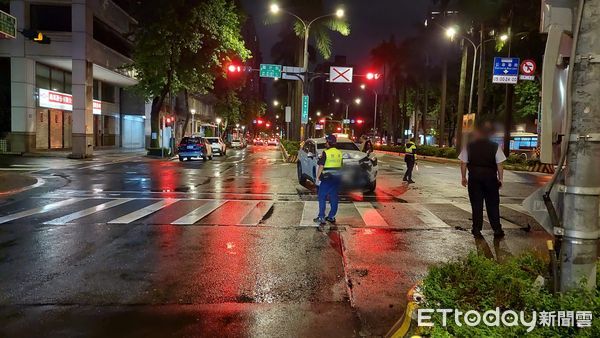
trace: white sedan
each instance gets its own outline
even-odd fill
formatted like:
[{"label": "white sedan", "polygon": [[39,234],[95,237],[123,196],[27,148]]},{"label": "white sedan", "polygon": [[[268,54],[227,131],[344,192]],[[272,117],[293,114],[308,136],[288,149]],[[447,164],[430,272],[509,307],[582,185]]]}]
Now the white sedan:
[{"label": "white sedan", "polygon": [[[342,151],[343,155],[342,181],[344,187],[351,188],[362,189],[371,192],[375,190],[376,186],[376,179],[378,171],[378,166],[377,159],[369,153],[361,152],[354,142],[346,138],[338,138],[336,148]],[[325,150],[325,138],[319,138],[317,139],[309,139],[304,142],[298,152],[298,157],[297,170],[299,183],[303,184],[308,180],[316,182],[317,163],[319,155]]]},{"label": "white sedan", "polygon": [[222,156],[226,155],[226,144],[222,141],[220,137],[208,137],[204,138],[211,144],[211,146],[213,154],[218,154]]}]

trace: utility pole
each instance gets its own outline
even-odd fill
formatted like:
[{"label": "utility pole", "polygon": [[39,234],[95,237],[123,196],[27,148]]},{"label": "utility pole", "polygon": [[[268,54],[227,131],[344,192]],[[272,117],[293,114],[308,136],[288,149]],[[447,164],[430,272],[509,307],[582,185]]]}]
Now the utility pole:
[{"label": "utility pole", "polygon": [[481,46],[478,75],[478,89],[477,94],[478,98],[477,105],[477,116],[480,117],[482,113],[483,109],[484,102],[485,96],[485,63],[484,65],[485,57],[485,35],[484,30],[485,32],[485,26],[483,22],[480,27],[480,46]]},{"label": "utility pole", "polygon": [[[460,151],[462,144],[462,126],[464,111],[465,102],[466,80],[467,71],[468,55],[468,50],[465,44],[465,40],[463,38],[462,49],[462,53],[461,70],[459,87],[458,100],[458,108],[456,116],[457,123],[456,144],[456,149]],[[473,51],[476,53],[476,50]]]},{"label": "utility pole", "polygon": [[565,186],[563,220],[564,234],[561,251],[561,291],[575,288],[584,277],[590,290],[596,287],[596,267],[600,226],[599,212],[600,200],[600,176],[598,172],[600,165],[600,94],[600,65],[598,58],[600,47],[598,36],[600,29],[600,18],[595,14],[600,12],[600,0],[588,0],[578,2],[584,4],[579,33],[574,31],[577,45],[575,63],[572,80],[572,124],[567,155],[567,169],[565,175]]},{"label": "utility pole", "polygon": [[[510,154],[510,144],[512,124],[513,110],[514,85],[508,83],[505,87],[505,110],[504,133],[504,141],[503,148],[505,156],[508,157]],[[512,56],[511,55],[512,41],[512,25],[514,14],[514,2],[511,2],[511,8],[509,14],[510,20],[510,24],[508,30],[508,57]]]},{"label": "utility pole", "polygon": [[440,116],[439,120],[440,126],[439,124],[438,141],[439,147],[443,147],[445,144],[445,138],[444,134],[445,130],[445,125],[447,93],[447,58],[444,54],[442,64],[442,78],[441,93]]}]

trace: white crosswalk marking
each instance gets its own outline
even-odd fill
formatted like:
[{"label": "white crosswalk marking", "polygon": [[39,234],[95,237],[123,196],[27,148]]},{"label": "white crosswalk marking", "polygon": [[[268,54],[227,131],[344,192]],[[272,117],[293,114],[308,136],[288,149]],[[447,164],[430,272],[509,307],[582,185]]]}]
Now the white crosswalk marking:
[{"label": "white crosswalk marking", "polygon": [[318,202],[316,201],[308,201],[304,203],[304,206],[301,221],[299,225],[301,226],[310,227],[315,227],[319,225],[315,223],[313,221],[314,217],[316,217],[318,212]]},{"label": "white crosswalk marking", "polygon": [[425,224],[432,228],[437,227],[449,227],[449,225],[442,220],[421,204],[406,204],[407,207],[415,211],[417,217]]},{"label": "white crosswalk marking", "polygon": [[354,202],[355,207],[361,216],[366,226],[390,226],[373,206],[370,202]]},{"label": "white crosswalk marking", "polygon": [[2,224],[14,220],[22,218],[36,214],[42,213],[74,203],[86,199],[84,198],[71,198],[64,200],[48,204],[42,207],[38,207],[2,217],[0,217],[0,224]]},{"label": "white crosswalk marking", "polygon": [[435,166],[425,165],[424,167],[429,169],[433,169],[434,167]]},{"label": "white crosswalk marking", "polygon": [[128,224],[151,214],[180,200],[176,199],[165,199],[145,207],[136,211],[112,220],[107,223],[111,224]]},{"label": "white crosswalk marking", "polygon": [[133,198],[126,198],[122,199],[118,199],[114,200],[104,203],[73,213],[69,214],[65,216],[54,219],[50,221],[44,222],[44,224],[49,225],[60,225],[65,224],[77,219],[94,214],[95,213],[126,203],[133,200]]},{"label": "white crosswalk marking", "polygon": [[171,223],[177,225],[190,225],[194,224],[224,204],[227,201],[207,201],[206,203],[187,214]]},{"label": "white crosswalk marking", "polygon": [[[503,228],[507,228],[520,229],[521,227],[505,219],[502,219],[501,222]],[[470,204],[468,204],[456,203],[455,206],[470,213],[472,212],[472,210]],[[488,222],[489,224],[489,219],[486,213],[484,211],[484,220]]]}]

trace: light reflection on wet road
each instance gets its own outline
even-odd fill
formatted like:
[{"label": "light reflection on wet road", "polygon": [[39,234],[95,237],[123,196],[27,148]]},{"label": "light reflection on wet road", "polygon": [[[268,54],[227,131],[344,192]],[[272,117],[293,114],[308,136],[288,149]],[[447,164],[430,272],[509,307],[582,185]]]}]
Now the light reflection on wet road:
[{"label": "light reflection on wet road", "polygon": [[[534,221],[511,207],[547,178],[539,175],[508,173],[503,194],[503,217],[512,224],[505,241],[476,243],[464,228],[468,228],[470,214],[454,204],[467,203],[466,192],[458,186],[458,169],[444,165],[425,166],[415,177],[418,183],[410,188],[402,183],[403,164],[396,158],[382,157],[377,190],[372,194],[344,191],[338,226],[325,233],[317,232],[311,222],[315,196],[314,186],[298,186],[295,165],[283,163],[279,152],[269,147],[251,147],[244,150],[228,151],[229,156],[208,161],[164,161],[134,156],[119,160],[56,163],[33,174],[56,178],[52,186],[31,190],[28,194],[1,202],[0,216],[0,336],[193,336],[337,336],[382,335],[400,316],[405,306],[405,291],[424,275],[428,266],[477,249],[495,255],[515,254],[530,247],[543,254],[545,235],[535,224],[531,233],[521,230]],[[6,167],[13,163],[40,164],[44,159],[1,158],[0,166]],[[46,204],[70,201],[44,210]]]}]

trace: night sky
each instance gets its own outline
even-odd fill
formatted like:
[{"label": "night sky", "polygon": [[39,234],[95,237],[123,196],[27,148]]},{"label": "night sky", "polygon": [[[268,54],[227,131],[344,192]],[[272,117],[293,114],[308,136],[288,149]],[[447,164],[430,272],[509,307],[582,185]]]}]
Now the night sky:
[{"label": "night sky", "polygon": [[[422,25],[425,19],[428,7],[432,5],[430,0],[349,0],[341,2],[325,0],[327,8],[333,12],[340,4],[345,9],[346,17],[351,26],[351,34],[347,38],[336,33],[332,34],[333,40],[333,55],[344,55],[348,57],[348,62],[359,66],[363,65],[367,66],[370,61],[369,51],[383,40],[388,38],[393,34],[398,42],[414,33],[415,25]],[[278,39],[277,35],[281,31],[283,23],[266,26],[264,23],[271,1],[267,0],[242,0],[243,7],[254,19],[261,45],[262,56],[264,64],[271,62],[270,50],[272,46]]]}]

